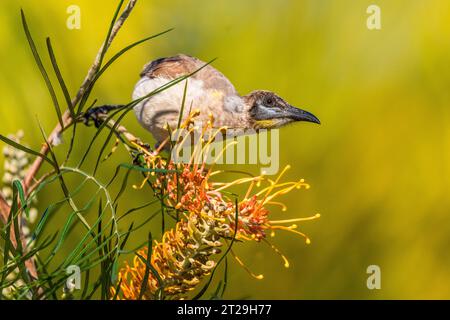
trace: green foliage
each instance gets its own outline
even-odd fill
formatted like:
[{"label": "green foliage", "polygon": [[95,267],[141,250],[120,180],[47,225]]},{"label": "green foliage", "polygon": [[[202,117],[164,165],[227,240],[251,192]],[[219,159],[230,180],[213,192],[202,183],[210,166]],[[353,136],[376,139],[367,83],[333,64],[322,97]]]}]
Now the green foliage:
[{"label": "green foliage", "polygon": [[[116,136],[133,157],[137,151],[125,141],[116,130],[124,116],[139,102],[186,79],[191,75],[180,77],[145,96],[129,103],[110,115],[98,128],[94,128],[95,132],[81,159],[72,159],[72,150],[78,134],[77,126],[84,112],[85,106],[89,100],[95,84],[109,67],[129,50],[145,42],[167,33],[170,29],[135,42],[122,49],[103,64],[109,45],[104,45],[92,70],[94,74],[88,82],[83,84],[80,98],[71,98],[49,37],[46,41],[49,59],[63,95],[67,109],[64,114],[61,110],[56,92],[30,32],[25,14],[21,11],[22,24],[31,51],[51,97],[60,127],[66,130],[72,127],[69,146],[63,155],[54,151],[53,141],[49,141],[44,129],[40,126],[44,142],[48,148],[48,155],[33,150],[7,137],[0,135],[0,140],[32,156],[40,157],[50,164],[50,168],[36,184],[31,192],[25,191],[20,180],[14,180],[11,207],[6,224],[1,227],[0,234],[2,240],[0,272],[0,299],[117,299],[118,289],[115,296],[111,296],[111,287],[121,287],[117,280],[117,271],[123,255],[133,253],[146,243],[151,249],[152,239],[150,233],[148,241],[143,243],[137,248],[127,248],[127,242],[133,233],[148,225],[162,209],[158,210],[139,224],[131,223],[122,231],[124,222],[133,214],[156,204],[164,205],[161,199],[156,199],[145,204],[129,208],[121,214],[119,208],[125,191],[129,184],[129,176],[133,173],[140,175],[155,172],[165,172],[158,169],[151,170],[132,163],[123,163],[118,165],[113,176],[106,184],[99,180],[96,174],[102,163],[103,155],[110,144],[111,139]],[[60,194],[59,199],[48,204],[40,215],[39,220],[34,226],[29,241],[14,241],[14,239],[22,239],[20,217],[28,214],[31,203],[41,194],[50,193]],[[66,270],[71,266],[79,266],[83,280],[83,290],[74,291],[71,275]],[[107,32],[105,43],[109,43],[114,25],[117,21],[124,1],[120,0]],[[110,130],[103,144],[96,150],[93,146],[105,128]],[[95,165],[92,171],[82,168],[93,152],[98,152],[94,161]],[[149,261],[144,260],[148,266],[146,277],[150,272],[162,282]],[[38,277],[34,278],[29,272],[27,263],[34,263]],[[56,220],[60,221],[64,216],[64,223],[55,225],[51,223]],[[79,162],[76,167],[67,166],[67,162]],[[112,127],[107,126],[109,120],[116,120]],[[66,113],[71,121],[65,122]],[[121,169],[126,169],[125,174],[121,175]],[[115,196],[111,193],[119,187]],[[7,288],[8,296],[3,294]]]}]

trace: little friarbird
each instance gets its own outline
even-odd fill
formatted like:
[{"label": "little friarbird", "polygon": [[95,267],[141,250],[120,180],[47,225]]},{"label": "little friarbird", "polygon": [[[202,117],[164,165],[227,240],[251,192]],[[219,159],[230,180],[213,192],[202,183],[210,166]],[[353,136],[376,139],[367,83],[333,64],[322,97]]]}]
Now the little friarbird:
[{"label": "little friarbird", "polygon": [[[305,121],[320,124],[319,119],[310,112],[292,106],[282,98],[273,92],[264,90],[255,90],[246,95],[241,96],[230,81],[220,72],[210,65],[196,58],[184,54],[180,54],[175,56],[157,59],[145,65],[140,75],[140,79],[135,86],[132,99],[138,99],[146,96],[153,92],[158,92],[134,106],[135,115],[142,126],[153,134],[158,143],[162,142],[168,135],[167,125],[173,130],[178,126],[181,107],[184,99],[184,110],[182,120],[188,115],[190,110],[199,110],[198,121],[207,121],[212,114],[214,120],[214,126],[232,129],[268,129],[277,128],[296,121]],[[187,79],[187,86],[184,80],[172,86],[167,84],[185,75],[190,75]],[[167,88],[160,90],[165,84]]]}]

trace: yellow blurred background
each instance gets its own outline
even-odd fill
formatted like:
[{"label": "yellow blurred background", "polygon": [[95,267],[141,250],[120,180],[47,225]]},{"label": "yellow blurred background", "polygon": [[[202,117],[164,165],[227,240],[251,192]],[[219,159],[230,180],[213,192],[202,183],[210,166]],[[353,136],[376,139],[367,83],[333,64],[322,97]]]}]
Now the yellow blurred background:
[{"label": "yellow blurred background", "polygon": [[[276,0],[204,0],[144,1],[140,0],[115,41],[108,56],[134,41],[172,27],[173,31],[132,50],[112,66],[98,83],[92,96],[100,104],[129,102],[133,87],[144,63],[159,57],[187,53],[206,61],[218,57],[213,65],[223,72],[243,94],[255,89],[273,90],[295,105],[309,110],[320,118],[322,125],[296,124],[280,130],[281,147],[280,166],[292,165],[287,176],[291,181],[302,177],[312,185],[310,190],[295,191],[281,199],[288,205],[288,212],[273,209],[273,216],[279,218],[307,216],[320,212],[323,216],[318,220],[305,223],[300,228],[312,238],[310,246],[294,234],[278,233],[272,241],[290,260],[292,267],[285,269],[281,260],[267,245],[252,243],[236,244],[238,254],[254,272],[264,274],[264,280],[254,280],[232,260],[228,288],[225,298],[296,299],[361,299],[450,298],[450,69],[450,2],[439,0],[358,1]],[[64,77],[71,93],[76,93],[103,40],[117,1],[59,0],[5,0],[0,11],[0,119],[0,133],[4,135],[24,129],[27,144],[37,150],[42,142],[37,117],[48,133],[57,122],[50,99],[23,34],[20,18],[20,8],[24,9],[31,30],[48,71],[52,69],[46,54],[45,37],[50,36]],[[366,8],[374,3],[381,8],[382,30],[368,30]],[[67,7],[74,4],[81,8],[81,30],[70,30],[66,27]],[[381,269],[381,290],[369,290],[366,285],[368,265],[378,265]],[[136,122],[130,113],[123,123],[153,143],[152,139]],[[129,189],[126,201],[144,203],[151,195]],[[102,168],[108,178],[117,164],[127,159],[126,155],[118,155]],[[149,229],[140,231],[131,241],[136,245],[144,241]],[[86,141],[80,138],[75,149],[75,160],[84,150]],[[51,196],[43,194],[40,199],[40,209],[44,209]],[[93,130],[83,129],[81,134],[90,140]],[[154,221],[155,238],[159,237],[159,221]]]}]

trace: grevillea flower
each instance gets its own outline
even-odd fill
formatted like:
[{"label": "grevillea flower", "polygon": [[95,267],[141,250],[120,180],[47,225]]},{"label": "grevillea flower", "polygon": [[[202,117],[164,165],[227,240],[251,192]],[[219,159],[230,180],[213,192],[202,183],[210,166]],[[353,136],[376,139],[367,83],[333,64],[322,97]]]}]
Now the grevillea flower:
[{"label": "grevillea flower", "polygon": [[[287,193],[296,188],[310,188],[303,180],[295,182],[279,182],[289,166],[285,168],[274,182],[262,176],[243,178],[228,183],[212,182],[211,177],[217,175],[219,171],[213,171],[212,167],[206,169],[205,163],[197,164],[193,163],[181,164],[166,160],[158,154],[142,150],[144,162],[150,172],[144,181],[151,180],[154,192],[163,202],[168,214],[177,214],[180,218],[175,227],[165,232],[160,242],[155,241],[152,247],[149,261],[152,267],[152,272],[146,272],[149,249],[145,248],[139,251],[131,264],[126,263],[118,275],[119,289],[111,288],[112,295],[120,299],[155,299],[163,291],[164,296],[172,299],[183,298],[189,292],[195,289],[204,278],[210,274],[216,265],[217,255],[223,251],[223,247],[233,239],[268,243],[283,258],[285,267],[289,266],[288,260],[278,249],[267,240],[267,232],[271,235],[278,229],[294,232],[306,238],[306,243],[311,242],[304,234],[296,230],[296,223],[285,227],[284,223],[291,223],[318,218],[318,214],[312,217],[286,220],[270,220],[269,205],[281,205],[284,212],[286,208],[282,203],[273,201],[279,196]],[[241,202],[232,198],[222,191],[241,184],[249,184],[247,191]],[[231,251],[238,263],[257,279],[261,279],[263,275],[255,275],[248,270],[242,261]],[[148,282],[143,286],[146,277]]]}]

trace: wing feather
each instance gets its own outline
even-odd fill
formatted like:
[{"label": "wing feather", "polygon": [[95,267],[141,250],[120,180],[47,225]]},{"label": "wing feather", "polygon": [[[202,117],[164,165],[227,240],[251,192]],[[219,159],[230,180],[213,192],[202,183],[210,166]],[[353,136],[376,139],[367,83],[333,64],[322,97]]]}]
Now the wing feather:
[{"label": "wing feather", "polygon": [[[145,65],[143,70],[141,73],[141,77],[155,78],[156,77],[164,77],[172,79],[191,73],[203,67],[206,63],[194,57],[183,54],[180,54],[175,56],[157,59]],[[206,66],[192,76],[192,78],[202,81],[205,89],[217,90],[221,92],[226,96],[238,95],[237,91],[229,80],[219,71],[210,65]]]}]

